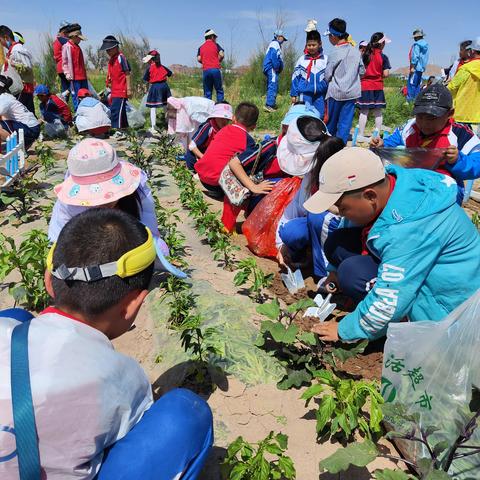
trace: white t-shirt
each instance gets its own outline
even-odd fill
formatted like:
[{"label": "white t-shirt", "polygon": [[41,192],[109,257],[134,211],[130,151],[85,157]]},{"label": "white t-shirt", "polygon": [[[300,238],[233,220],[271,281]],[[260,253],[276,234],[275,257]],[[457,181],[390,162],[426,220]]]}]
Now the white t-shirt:
[{"label": "white t-shirt", "polygon": [[12,95],[9,93],[4,93],[0,95],[0,115],[3,120],[12,120],[23,124],[30,128],[38,126],[39,122],[33,113],[28,110],[25,106]]},{"label": "white t-shirt", "polygon": [[[70,318],[55,309],[49,309],[31,322],[29,333],[29,358],[31,385],[39,443],[41,465],[49,480],[92,479],[98,473],[103,457],[103,450],[123,437],[140,419],[153,402],[150,383],[140,365],[133,359],[115,351],[109,339],[101,332],[85,324]],[[13,417],[11,403],[10,366],[11,334],[18,321],[2,318],[0,322],[0,479],[5,480],[18,480],[18,464],[16,455],[11,460],[1,461],[15,451],[15,436],[7,430],[13,428]]]}]

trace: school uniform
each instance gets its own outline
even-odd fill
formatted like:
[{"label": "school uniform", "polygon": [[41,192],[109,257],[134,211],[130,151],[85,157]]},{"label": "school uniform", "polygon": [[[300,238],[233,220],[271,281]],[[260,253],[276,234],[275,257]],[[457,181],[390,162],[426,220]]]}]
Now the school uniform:
[{"label": "school uniform", "polygon": [[158,108],[166,105],[167,99],[171,96],[171,92],[167,82],[167,78],[173,75],[173,72],[163,65],[158,65],[154,62],[150,62],[143,77],[144,81],[150,83],[146,103],[146,107],[151,108]]},{"label": "school uniform", "polygon": [[315,107],[320,114],[320,118],[323,118],[325,109],[325,95],[327,91],[328,85],[325,79],[325,73],[328,57],[323,52],[313,57],[308,54],[304,54],[298,59],[293,72],[290,94],[291,97],[297,97],[299,101],[311,104]]},{"label": "school uniform", "polygon": [[411,101],[414,100],[420,91],[421,87],[423,73],[424,73],[428,64],[429,56],[429,45],[423,38],[414,42],[409,52],[409,61],[415,70],[409,74],[407,85],[407,100]]},{"label": "school uniform", "polygon": [[75,124],[79,133],[87,132],[94,135],[98,134],[107,133],[111,127],[111,122],[110,117],[111,113],[109,108],[105,106],[102,102],[92,97],[87,97],[82,99],[78,106],[75,116]]},{"label": "school uniform", "polygon": [[275,39],[268,45],[263,64],[263,72],[267,79],[267,83],[266,106],[273,108],[276,108],[276,98],[278,93],[279,83],[279,74],[283,71],[284,65],[281,45],[278,40]]},{"label": "school uniform", "polygon": [[66,128],[72,123],[73,119],[72,114],[68,105],[65,101],[56,95],[51,94],[48,99],[45,103],[40,103],[40,109],[43,119],[48,123],[52,123],[58,118]]},{"label": "school uniform", "polygon": [[214,119],[210,119],[200,125],[193,135],[184,157],[187,167],[192,171],[196,162],[197,162],[197,158],[192,151],[194,148],[198,148],[203,155],[219,131],[219,129]]},{"label": "school uniform", "polygon": [[224,92],[222,82],[221,65],[219,57],[220,52],[224,52],[222,47],[212,39],[207,39],[199,48],[197,54],[201,59],[203,74],[203,83],[204,97],[212,100],[213,90],[215,88],[217,102],[224,101]]},{"label": "school uniform", "polygon": [[4,118],[0,122],[0,127],[11,133],[17,132],[22,128],[24,132],[24,139],[27,150],[40,135],[40,123],[32,112],[23,104],[12,95],[8,93],[4,93],[0,95],[0,116]]},{"label": "school uniform", "polygon": [[365,73],[361,79],[361,98],[358,100],[356,105],[361,109],[370,109],[385,108],[386,106],[384,91],[383,70],[391,70],[391,65],[387,56],[379,49],[374,49],[371,54],[369,63],[365,69]]},{"label": "school uniform", "polygon": [[111,104],[110,108],[111,112],[111,119],[112,127],[117,129],[128,128],[127,109],[128,94],[127,93],[127,75],[129,75],[131,70],[130,66],[126,58],[122,52],[109,59],[106,84],[111,87]]},{"label": "school uniform", "polygon": [[70,88],[70,82],[67,80],[63,71],[62,62],[62,50],[63,46],[68,42],[68,38],[58,34],[56,38],[53,43],[53,54],[56,65],[56,69],[60,82],[62,92],[64,92]]},{"label": "school uniform", "polygon": [[75,112],[77,110],[79,102],[78,95],[78,91],[82,88],[88,89],[88,85],[86,69],[84,59],[83,52],[80,46],[75,44],[70,39],[62,46],[62,68],[66,78],[70,83],[69,89],[72,94],[72,100]]}]

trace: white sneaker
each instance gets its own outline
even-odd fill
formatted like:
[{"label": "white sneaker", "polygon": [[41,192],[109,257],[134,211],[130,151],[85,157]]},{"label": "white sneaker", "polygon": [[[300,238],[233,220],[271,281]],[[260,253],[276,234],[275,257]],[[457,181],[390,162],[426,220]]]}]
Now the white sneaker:
[{"label": "white sneaker", "polygon": [[125,140],[127,138],[125,134],[124,133],[120,131],[116,131],[111,137],[112,139],[117,140]]},{"label": "white sneaker", "polygon": [[154,135],[159,135],[159,133],[156,129],[152,127],[152,129],[151,127],[148,131],[151,135],[156,136]]},{"label": "white sneaker", "polygon": [[370,137],[367,137],[363,135],[358,135],[357,138],[357,143],[369,143],[370,141]]}]

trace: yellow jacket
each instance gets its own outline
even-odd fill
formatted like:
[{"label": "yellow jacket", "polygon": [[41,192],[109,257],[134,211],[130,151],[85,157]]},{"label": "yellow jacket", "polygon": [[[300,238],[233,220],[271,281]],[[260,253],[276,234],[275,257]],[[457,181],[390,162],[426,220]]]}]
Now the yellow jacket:
[{"label": "yellow jacket", "polygon": [[457,122],[468,123],[480,123],[480,59],[475,59],[461,66],[449,84],[448,87],[452,94],[454,101],[455,112],[454,117]]}]

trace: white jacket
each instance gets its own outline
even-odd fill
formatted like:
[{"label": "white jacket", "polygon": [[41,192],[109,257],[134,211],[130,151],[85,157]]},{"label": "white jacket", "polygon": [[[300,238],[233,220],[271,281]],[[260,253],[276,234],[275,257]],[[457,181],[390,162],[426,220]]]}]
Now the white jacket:
[{"label": "white jacket", "polygon": [[91,97],[85,97],[80,103],[77,109],[74,121],[79,132],[82,132],[93,129],[106,126],[111,126],[110,111],[103,103]]}]

